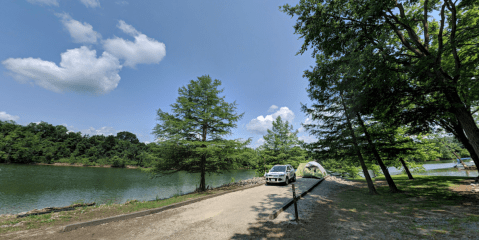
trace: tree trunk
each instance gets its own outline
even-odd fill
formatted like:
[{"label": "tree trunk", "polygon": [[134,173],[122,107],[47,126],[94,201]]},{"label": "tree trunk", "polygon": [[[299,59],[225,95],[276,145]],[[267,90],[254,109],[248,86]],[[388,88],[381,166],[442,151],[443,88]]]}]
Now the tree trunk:
[{"label": "tree trunk", "polygon": [[400,161],[404,168],[407,174],[409,179],[412,180],[414,179],[407,166],[405,161],[404,161],[402,157],[401,156]]},{"label": "tree trunk", "polygon": [[357,112],[356,111],[356,115],[360,125],[362,127],[368,142],[368,144],[370,148],[373,152],[373,154],[382,170],[384,174],[389,187],[391,193],[397,193],[401,192],[397,187],[391,177],[387,168],[383,162],[373,142],[372,141],[370,136],[365,126],[363,121],[360,116],[361,115]]},{"label": "tree trunk", "polygon": [[[203,155],[202,157],[201,155],[200,169],[201,167],[200,186],[200,191],[204,191],[206,190],[205,177],[206,156],[207,155]],[[203,142],[206,142],[207,132],[207,128],[206,124],[203,124],[203,128],[202,139]],[[206,148],[206,145],[201,146],[205,148]]]},{"label": "tree trunk", "polygon": [[458,139],[464,146],[468,151],[477,168],[477,169],[479,173],[479,158],[474,149],[468,140],[466,136],[460,123],[456,124],[453,124],[454,129],[455,131],[455,135]]},{"label": "tree trunk", "polygon": [[372,181],[366,166],[358,145],[357,142],[349,117],[347,113],[347,109],[343,98],[341,93],[341,101],[344,108],[346,118],[349,131],[350,131],[354,146],[360,162],[364,175],[368,185],[369,193],[369,194],[373,195],[377,195],[378,194]]},{"label": "tree trunk", "polygon": [[[466,136],[476,155],[479,155],[479,129],[476,124],[472,116],[471,112],[467,110],[456,91],[447,91],[446,89],[445,94],[446,98],[451,105],[451,111],[456,117],[463,129]],[[478,167],[477,163],[475,162]]]},{"label": "tree trunk", "polygon": [[206,190],[205,177],[205,167],[206,157],[204,156],[202,156],[200,166],[201,170],[200,183],[199,189],[200,191],[204,191]]}]

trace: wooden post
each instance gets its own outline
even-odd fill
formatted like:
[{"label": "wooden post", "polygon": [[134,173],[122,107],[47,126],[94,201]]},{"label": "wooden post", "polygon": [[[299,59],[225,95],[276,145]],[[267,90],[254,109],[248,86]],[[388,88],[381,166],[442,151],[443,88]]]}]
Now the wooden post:
[{"label": "wooden post", "polygon": [[292,184],[293,196],[293,200],[295,212],[295,219],[297,223],[299,219],[298,218],[297,202],[295,191],[295,184]]}]

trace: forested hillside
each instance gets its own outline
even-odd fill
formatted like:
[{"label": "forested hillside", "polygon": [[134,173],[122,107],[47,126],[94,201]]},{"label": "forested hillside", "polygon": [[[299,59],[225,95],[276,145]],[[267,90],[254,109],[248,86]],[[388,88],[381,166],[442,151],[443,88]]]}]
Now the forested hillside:
[{"label": "forested hillside", "polygon": [[111,165],[117,167],[123,167],[126,165],[133,165],[145,167],[150,167],[153,163],[153,158],[151,154],[154,143],[149,145],[139,142],[135,134],[126,131],[120,132],[115,136],[93,135],[95,136],[83,135],[79,132],[74,132],[68,131],[66,127],[61,125],[54,126],[45,122],[37,123],[31,123],[26,126],[20,125],[12,121],[0,121],[0,163],[79,163],[85,165]]}]

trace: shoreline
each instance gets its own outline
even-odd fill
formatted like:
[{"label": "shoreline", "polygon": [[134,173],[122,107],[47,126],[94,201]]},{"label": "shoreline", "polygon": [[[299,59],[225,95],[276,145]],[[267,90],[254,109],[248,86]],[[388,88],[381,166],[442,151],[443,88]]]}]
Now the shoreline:
[{"label": "shoreline", "polygon": [[[26,217],[32,215],[40,215],[52,213],[52,212],[69,211],[75,210],[76,207],[94,206],[111,205],[123,205],[128,204],[134,202],[141,202],[136,199],[126,201],[125,203],[100,204],[92,203],[82,203],[72,204],[68,206],[58,207],[47,207],[40,209],[35,209],[18,213],[12,214],[0,214],[0,219],[4,217],[10,217],[19,218]],[[252,185],[261,184],[265,183],[264,177],[255,177],[235,182],[226,183],[217,187],[210,187],[209,184],[204,192],[200,192],[197,190],[177,195],[174,195],[166,198],[162,198],[140,201],[143,202],[150,202],[166,200],[174,198],[180,196],[186,196],[188,195],[205,193],[210,191],[214,191],[223,190],[233,187],[242,187]]]},{"label": "shoreline", "polygon": [[114,167],[111,165],[86,165],[79,163],[55,163],[51,164],[45,163],[34,163],[29,165],[36,165],[55,166],[68,166],[81,167],[85,167],[110,168],[120,168],[135,169],[142,168],[142,167],[131,165],[125,165],[125,167]]},{"label": "shoreline", "polygon": [[27,165],[34,165],[53,166],[60,166],[83,167],[87,167],[106,168],[117,168],[136,169],[151,169],[132,165],[127,165],[124,167],[114,167],[111,165],[86,165],[79,163],[54,163],[50,164],[46,163],[30,163],[26,164],[16,163],[0,163],[1,166],[3,164],[8,165],[12,164]]}]

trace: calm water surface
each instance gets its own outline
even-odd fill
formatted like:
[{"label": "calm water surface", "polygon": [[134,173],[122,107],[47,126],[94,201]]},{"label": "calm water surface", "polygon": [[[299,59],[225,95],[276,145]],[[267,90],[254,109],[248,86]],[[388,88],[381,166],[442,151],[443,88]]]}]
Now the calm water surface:
[{"label": "calm water surface", "polygon": [[[415,172],[411,173],[414,175],[418,175],[441,176],[459,176],[472,177],[476,177],[479,175],[477,170],[473,170],[467,171],[463,170],[459,170],[453,167],[457,165],[456,163],[439,163],[437,164],[425,164],[423,165],[426,170],[426,172]],[[394,167],[393,167],[388,168],[392,176],[393,175],[402,174],[401,169],[399,169],[399,170]]]},{"label": "calm water surface", "polygon": [[[149,179],[149,175],[137,169],[104,168],[57,166],[43,166],[8,164],[0,164],[0,214],[12,213],[11,214],[48,207],[54,207],[67,206],[80,200],[87,202],[94,202],[98,204],[110,202],[123,203],[130,199],[145,200],[151,200],[157,198],[167,198],[177,194],[193,192],[199,184],[200,175],[182,172],[153,179]],[[232,177],[237,181],[252,178],[256,173],[252,170],[234,170],[222,174],[206,175],[206,184],[215,187],[230,182]]]}]

